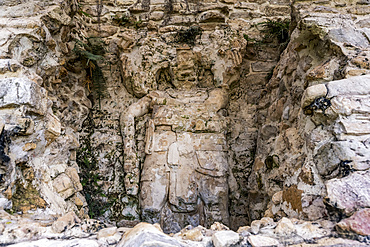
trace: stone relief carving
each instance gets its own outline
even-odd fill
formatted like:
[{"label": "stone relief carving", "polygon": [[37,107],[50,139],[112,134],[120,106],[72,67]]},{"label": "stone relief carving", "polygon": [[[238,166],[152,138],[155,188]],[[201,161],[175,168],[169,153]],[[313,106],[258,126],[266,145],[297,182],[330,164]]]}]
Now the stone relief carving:
[{"label": "stone relief carving", "polygon": [[[165,91],[154,91],[129,107],[122,117],[123,132],[125,136],[125,157],[124,168],[126,172],[125,185],[128,195],[139,195],[143,219],[150,222],[160,222],[165,227],[170,225],[173,231],[173,224],[178,224],[179,229],[187,224],[198,225],[198,224],[209,225],[216,221],[228,222],[228,187],[227,176],[229,167],[226,155],[227,150],[225,133],[226,127],[226,120],[221,111],[227,104],[228,95],[225,89],[219,88],[209,90],[193,88],[187,91],[170,89]],[[152,115],[147,124],[145,152],[147,156],[140,170],[135,147],[135,139],[131,138],[135,135],[134,119],[152,110]],[[139,190],[139,176],[140,180],[140,193]]]},{"label": "stone relief carving", "polygon": [[[152,91],[135,103],[131,105],[121,113],[121,131],[124,138],[124,156],[125,188],[128,195],[139,197],[142,219],[150,223],[160,222],[166,232],[175,232],[190,224],[196,226],[200,224],[210,226],[215,220],[227,224],[229,220],[228,205],[228,185],[229,167],[226,153],[228,149],[226,141],[227,119],[225,115],[228,98],[227,86],[214,87],[211,65],[199,71],[196,65],[197,59],[192,49],[188,47],[181,47],[177,49],[177,62],[174,66],[161,69],[159,79],[167,81],[169,87],[165,89]],[[149,113],[150,115],[146,128],[145,145],[145,161],[141,165],[138,157],[135,136],[135,119]],[[198,86],[208,86],[208,88],[199,88]]]}]

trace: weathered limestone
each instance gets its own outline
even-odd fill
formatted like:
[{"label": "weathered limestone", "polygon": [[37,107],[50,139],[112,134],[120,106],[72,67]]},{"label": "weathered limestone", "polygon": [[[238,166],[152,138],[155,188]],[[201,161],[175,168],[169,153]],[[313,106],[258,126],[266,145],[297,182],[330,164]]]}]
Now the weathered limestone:
[{"label": "weathered limestone", "polygon": [[46,90],[42,88],[34,82],[26,79],[14,78],[0,79],[0,87],[2,88],[1,95],[0,108],[11,108],[18,107],[22,105],[29,107],[29,111],[33,111],[38,114],[45,115],[47,110],[47,105]]},{"label": "weathered limestone", "polygon": [[178,246],[187,246],[178,241],[167,236],[163,233],[159,226],[153,225],[146,223],[140,223],[132,229],[124,234],[121,241],[116,247],[137,247],[145,245],[160,246],[169,246],[173,247]]},{"label": "weathered limestone", "polygon": [[[260,100],[258,113],[261,125],[257,145],[257,153],[249,180],[249,191],[256,192],[256,198],[267,197],[272,201],[266,204],[265,216],[280,218],[285,216],[312,220],[326,218],[336,219],[344,213],[348,216],[367,206],[368,191],[367,172],[369,168],[368,131],[368,106],[369,80],[367,62],[363,56],[369,52],[369,44],[363,27],[356,26],[363,21],[351,21],[358,16],[349,10],[356,7],[356,3],[344,2],[340,7],[331,2],[321,3],[298,1],[293,4],[293,16],[292,22],[294,26],[290,42],[283,53],[270,81],[266,84],[267,92]],[[303,238],[303,233],[295,233]],[[352,57],[348,61],[345,57]],[[357,17],[362,20],[362,16]]]},{"label": "weathered limestone", "polygon": [[212,235],[212,240],[215,247],[228,247],[235,246],[239,243],[241,239],[239,235],[239,234],[236,233],[232,231],[219,231]]},{"label": "weathered limestone", "polygon": [[[11,205],[6,204],[4,207],[15,212],[25,213],[29,210],[35,210],[39,208],[51,208],[55,213],[62,214],[73,210],[81,216],[87,215],[83,208],[83,202],[77,206],[72,198],[79,196],[78,191],[83,190],[77,171],[72,171],[73,162],[69,160],[70,153],[78,147],[77,135],[67,126],[63,125],[63,120],[56,114],[54,106],[55,100],[45,86],[52,81],[57,81],[56,75],[60,72],[60,61],[62,57],[58,45],[52,37],[51,33],[56,34],[62,27],[70,24],[71,18],[67,15],[66,10],[57,3],[49,2],[29,1],[19,4],[12,4],[10,0],[0,6],[2,29],[1,33],[0,58],[0,134],[1,138],[0,181],[0,196],[8,201]],[[48,22],[47,28],[42,24]]]},{"label": "weathered limestone", "polygon": [[355,213],[349,218],[343,220],[336,225],[337,229],[341,232],[352,232],[356,233],[360,235],[366,236],[370,235],[370,228],[368,222],[369,222],[370,212],[369,208],[365,208],[360,210]]},{"label": "weathered limestone", "polygon": [[[333,232],[334,224],[329,221],[306,222],[295,219],[291,219],[291,234],[274,234],[278,228],[282,229],[282,224],[288,223],[287,219],[282,220],[278,223],[266,218],[261,219],[261,230],[257,235],[247,232],[237,233],[227,229],[227,227],[217,222],[208,229],[200,226],[196,227],[188,226],[175,235],[171,236],[164,234],[158,224],[141,223],[132,228],[121,228],[106,226],[97,220],[86,220],[80,221],[73,213],[69,213],[55,221],[51,215],[45,210],[38,210],[22,216],[10,215],[4,211],[0,211],[0,243],[5,245],[16,246],[69,246],[73,245],[80,246],[124,246],[182,246],[199,247],[216,246],[225,247],[250,245],[255,246],[310,246],[312,242],[319,246],[327,246],[333,244],[347,246],[367,246],[366,236],[362,235],[361,241],[330,237],[337,233]],[[367,217],[367,211],[363,210],[349,219],[338,224],[336,229],[341,228],[339,233],[345,236],[357,237],[350,231],[366,234],[366,225],[354,218],[359,217]]]},{"label": "weathered limestone", "polygon": [[335,207],[344,211],[344,213],[349,214],[353,213],[356,210],[362,208],[369,207],[370,201],[369,195],[370,191],[369,186],[369,179],[370,173],[358,171],[344,178],[338,179],[332,179],[327,182],[326,187],[327,185],[328,198],[330,203],[335,205]]},{"label": "weathered limestone", "polygon": [[[140,220],[160,223],[165,232],[177,232],[188,224],[209,226],[216,220],[235,228],[252,223],[243,230],[244,242],[260,247],[267,243],[291,245],[319,238],[324,245],[327,234],[319,227],[287,218],[314,220],[329,219],[338,221],[341,216],[357,218],[369,205],[369,91],[369,26],[367,1],[296,1],[290,5],[289,1],[145,1],[86,1],[76,2],[30,1],[19,3],[7,1],[0,6],[1,35],[0,41],[0,207],[24,213],[39,208],[49,208],[60,214],[74,211],[81,217],[86,217],[88,202],[92,207],[91,216],[109,218],[120,226],[134,225]],[[280,21],[288,18],[292,11],[291,36],[290,44],[261,42],[267,20]],[[365,241],[367,237],[358,237],[367,230],[353,225],[349,218],[336,227],[357,240]],[[198,228],[182,238],[195,239],[201,244],[211,241],[205,230]],[[120,235],[112,231],[112,235],[100,236],[104,244],[115,245]],[[104,96],[98,95],[95,78],[98,72],[98,78],[106,80]],[[69,227],[70,236],[84,236],[88,233]],[[91,36],[98,36],[101,40],[98,45],[91,43]],[[215,243],[225,239],[218,237],[214,235]],[[80,41],[82,51],[76,51]]]},{"label": "weathered limestone", "polygon": [[[145,147],[146,158],[142,167],[140,201],[143,220],[154,223],[160,221],[166,231],[179,231],[186,221],[195,226],[199,224],[211,225],[214,220],[222,221],[228,224],[228,213],[227,209],[228,187],[226,175],[228,171],[226,155],[226,141],[223,133],[225,120],[216,113],[227,105],[227,93],[220,89],[214,89],[208,92],[204,90],[194,90],[186,92],[177,91],[159,92],[153,92],[136,103],[132,105],[122,115],[123,133],[125,137],[125,169],[132,171],[139,168],[135,160],[137,150],[133,149],[132,141],[129,137],[134,136],[134,117],[139,117],[147,112],[150,106],[153,112],[152,118],[148,122]],[[138,187],[138,172],[125,175],[130,181],[126,185],[129,194],[133,184]],[[182,97],[181,93],[187,95]]]},{"label": "weathered limestone", "polygon": [[[45,207],[45,201],[41,203],[44,199],[48,203],[54,200],[59,200],[61,204],[50,205],[53,209],[62,212],[67,211],[67,205],[63,201],[82,189],[77,172],[70,172],[68,176],[62,172],[51,184],[51,176],[50,168],[40,162],[52,148],[51,144],[59,138],[59,142],[64,142],[67,138],[61,136],[61,125],[59,119],[51,112],[50,105],[50,101],[46,95],[46,90],[42,88],[36,83],[27,79],[15,78],[0,79],[3,96],[0,111],[1,121],[4,125],[1,133],[4,138],[8,138],[8,142],[2,145],[8,145],[7,159],[2,159],[6,171],[5,183],[2,184],[2,188],[9,191],[14,190],[13,192],[6,195],[8,199],[13,199],[13,205],[18,209],[27,210],[36,207]],[[27,180],[26,184],[17,183],[17,177],[20,173]],[[43,193],[46,188],[50,191],[47,195]],[[39,142],[33,143],[37,135]],[[29,156],[30,152],[40,156]],[[17,138],[17,136],[23,136],[23,138]],[[19,171],[18,165],[22,167]],[[34,184],[35,180],[39,182]],[[16,200],[20,202],[15,203]]]}]

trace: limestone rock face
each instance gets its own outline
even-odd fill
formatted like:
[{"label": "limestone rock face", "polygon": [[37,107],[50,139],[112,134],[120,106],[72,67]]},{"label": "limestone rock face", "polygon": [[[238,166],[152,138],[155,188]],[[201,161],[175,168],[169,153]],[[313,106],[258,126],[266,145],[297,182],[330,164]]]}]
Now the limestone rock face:
[{"label": "limestone rock face", "polygon": [[[78,186],[77,191],[73,187],[72,180],[61,170],[61,174],[52,181],[53,177],[50,167],[45,165],[45,159],[50,159],[47,155],[53,148],[53,142],[59,138],[59,143],[68,143],[68,136],[61,137],[61,127],[59,119],[51,112],[50,101],[46,95],[46,91],[34,82],[26,79],[16,78],[0,79],[3,96],[0,111],[0,119],[4,125],[1,131],[1,135],[3,139],[3,144],[8,151],[7,154],[3,154],[2,161],[6,172],[5,181],[2,186],[5,191],[9,191],[7,198],[13,200],[13,206],[18,210],[27,210],[46,206],[45,202],[41,203],[44,199],[53,209],[64,212],[67,210],[67,204],[63,201],[82,189],[78,175],[72,176],[73,182]],[[22,176],[25,180],[21,183],[17,180],[17,176]],[[51,203],[53,201],[60,201],[60,205]],[[38,138],[38,142],[34,143],[36,137]]]},{"label": "limestone rock face", "polygon": [[[53,98],[46,86],[50,81],[58,81],[56,77],[60,70],[59,59],[63,59],[59,47],[51,35],[52,29],[59,30],[63,26],[69,25],[71,19],[66,13],[64,7],[57,7],[59,3],[55,4],[51,1],[47,4],[37,1],[26,1],[15,5],[11,1],[7,1],[0,6],[2,29],[1,33],[0,64],[0,157],[0,196],[3,200],[7,200],[11,205],[5,203],[2,207],[12,211],[25,213],[29,210],[35,210],[39,208],[51,208],[55,213],[62,214],[73,210],[81,216],[86,215],[83,208],[83,203],[77,206],[71,198],[78,195],[82,187],[77,171],[70,172],[74,163],[69,159],[70,155],[78,146],[77,135],[70,126],[63,125],[63,121],[55,110]],[[53,27],[48,28],[43,25],[43,19],[47,16],[53,20]]]},{"label": "limestone rock face", "polygon": [[14,107],[24,105],[29,106],[30,110],[34,110],[36,114],[45,115],[47,110],[47,105],[46,90],[42,88],[34,82],[26,79],[17,78],[13,77],[13,78],[2,79],[0,83],[2,90],[1,100],[0,107],[5,108]]},{"label": "limestone rock face", "polygon": [[[349,11],[357,4],[347,2],[340,8],[329,3],[319,6],[312,2],[300,2],[293,3],[292,22],[294,28],[289,44],[282,54],[271,79],[266,86],[268,92],[261,100],[259,105],[260,125],[259,137],[261,141],[257,142],[257,153],[253,166],[253,172],[249,178],[249,189],[257,193],[257,198],[265,196],[272,199],[266,205],[265,216],[290,217],[313,220],[327,217],[338,220],[342,214],[349,216],[367,206],[367,199],[369,194],[367,180],[369,166],[368,129],[369,124],[368,95],[370,82],[366,62],[362,57],[369,53],[369,41],[363,38],[367,31],[362,21],[364,17],[358,12]],[[358,48],[360,54],[353,50]],[[358,16],[359,20],[352,20]],[[345,57],[352,57],[348,61]]]},{"label": "limestone rock face", "polygon": [[124,234],[121,241],[116,247],[125,247],[155,246],[163,247],[168,246],[174,247],[177,246],[185,247],[186,245],[181,243],[174,239],[166,235],[161,231],[160,227],[146,223],[140,223],[132,229]]},{"label": "limestone rock face", "polygon": [[[64,1],[1,1],[0,13],[0,208],[25,214],[42,208],[55,217],[74,212],[82,219],[88,215],[122,226],[133,226],[141,220],[160,224],[165,232],[179,232],[183,227],[214,226],[212,231],[228,229],[217,221],[236,229],[241,225],[242,244],[256,246],[285,244],[290,245],[321,238],[320,243],[325,244],[331,240],[327,228],[292,219],[343,221],[337,225],[338,231],[363,241],[366,227],[369,202],[370,68],[370,26],[368,1],[247,1],[225,0],[189,1],[172,0]],[[193,228],[188,237],[197,240],[197,244],[232,245],[238,238],[237,233],[225,232],[213,235],[201,228]],[[119,244],[123,246],[145,239],[166,245],[183,244],[148,226],[149,230],[137,231]],[[89,234],[64,222],[56,231],[80,237]],[[120,235],[112,229],[112,235],[101,237],[103,245],[115,245]],[[271,24],[283,29],[274,34]],[[14,236],[24,236],[23,230],[16,230]],[[361,226],[352,223],[361,216]],[[0,231],[11,232],[1,224]],[[230,236],[230,242],[220,243]]]}]

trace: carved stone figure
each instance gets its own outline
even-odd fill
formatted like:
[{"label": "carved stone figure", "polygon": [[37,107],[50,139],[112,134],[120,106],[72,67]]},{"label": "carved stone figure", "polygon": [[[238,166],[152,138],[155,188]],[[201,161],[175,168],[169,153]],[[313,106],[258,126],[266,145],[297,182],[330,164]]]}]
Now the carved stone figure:
[{"label": "carved stone figure", "polygon": [[[129,107],[121,114],[121,126],[124,137],[124,155],[125,187],[128,195],[138,196],[143,220],[152,223],[159,222],[166,232],[177,232],[185,226],[190,224],[196,226],[200,224],[208,226],[217,221],[229,224],[228,205],[228,172],[229,168],[226,153],[227,149],[225,133],[226,127],[225,108],[228,102],[228,94],[226,88],[196,88],[194,68],[188,64],[191,59],[185,59],[191,52],[187,51],[179,51],[187,56],[178,58],[179,63],[186,61],[185,65],[179,64],[175,71],[174,87],[166,90],[151,92]],[[135,119],[150,112],[151,116],[147,124],[145,140],[145,161],[140,168],[136,147],[135,134]]]}]

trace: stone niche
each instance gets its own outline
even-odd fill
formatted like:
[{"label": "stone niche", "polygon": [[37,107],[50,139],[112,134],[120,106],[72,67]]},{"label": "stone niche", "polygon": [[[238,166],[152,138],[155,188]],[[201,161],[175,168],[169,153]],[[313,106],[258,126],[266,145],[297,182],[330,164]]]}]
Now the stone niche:
[{"label": "stone niche", "polygon": [[[256,118],[257,103],[263,92],[267,79],[279,57],[281,46],[273,42],[267,45],[255,46],[244,38],[244,34],[255,40],[263,36],[255,25],[269,19],[282,20],[289,19],[287,3],[241,3],[234,1],[123,1],[112,3],[103,2],[102,7],[87,1],[82,3],[81,10],[94,17],[89,23],[84,22],[82,30],[89,36],[99,35],[107,46],[107,56],[110,66],[100,65],[107,82],[107,97],[101,100],[100,108],[96,102],[89,118],[95,123],[84,127],[80,131],[82,139],[88,136],[99,162],[99,171],[104,181],[101,186],[109,197],[98,199],[108,203],[110,199],[118,198],[105,213],[121,226],[140,220],[161,223],[167,232],[176,231],[188,224],[200,224],[209,225],[218,220],[235,228],[261,216],[267,200],[266,196],[258,197],[262,202],[259,214],[249,213],[249,201],[256,193],[250,191],[247,185],[256,150],[258,130]],[[222,101],[222,107],[217,108]]]}]

